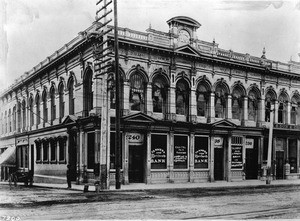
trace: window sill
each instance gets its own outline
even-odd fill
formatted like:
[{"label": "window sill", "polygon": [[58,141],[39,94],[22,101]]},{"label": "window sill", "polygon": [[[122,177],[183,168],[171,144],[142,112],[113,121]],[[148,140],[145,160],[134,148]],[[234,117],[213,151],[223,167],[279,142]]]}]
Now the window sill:
[{"label": "window sill", "polygon": [[36,160],[36,164],[41,164],[43,162],[40,160]]},{"label": "window sill", "polygon": [[49,160],[43,160],[43,162],[42,160],[43,164],[48,164],[49,162]]},{"label": "window sill", "polygon": [[59,163],[57,164],[66,164],[66,160],[61,160],[57,162]]},{"label": "window sill", "polygon": [[57,161],[56,160],[52,160],[51,159],[50,164],[57,164]]}]

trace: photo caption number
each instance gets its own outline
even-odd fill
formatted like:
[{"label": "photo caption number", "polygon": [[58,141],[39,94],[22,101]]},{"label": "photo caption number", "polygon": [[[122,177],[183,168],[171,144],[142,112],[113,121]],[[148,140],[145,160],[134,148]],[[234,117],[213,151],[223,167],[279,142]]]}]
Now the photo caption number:
[{"label": "photo caption number", "polygon": [[20,217],[16,216],[1,216],[1,220],[6,221],[20,221],[21,220]]}]

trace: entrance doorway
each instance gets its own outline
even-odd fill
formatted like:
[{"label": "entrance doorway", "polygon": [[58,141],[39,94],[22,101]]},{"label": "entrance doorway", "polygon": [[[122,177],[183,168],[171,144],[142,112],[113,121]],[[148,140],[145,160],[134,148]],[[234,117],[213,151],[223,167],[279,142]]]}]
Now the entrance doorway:
[{"label": "entrance doorway", "polygon": [[214,179],[217,180],[223,180],[224,178],[224,153],[223,148],[215,148],[214,151]]},{"label": "entrance doorway", "polygon": [[258,139],[254,139],[253,148],[246,148],[246,166],[245,171],[246,175],[246,179],[257,179],[258,177]]},{"label": "entrance doorway", "polygon": [[74,133],[75,134],[70,134],[69,139],[69,146],[68,150],[69,156],[69,163],[70,167],[71,181],[76,181],[76,172],[77,156],[76,139],[76,134]]},{"label": "entrance doorway", "polygon": [[138,145],[140,146],[129,146],[129,182],[132,183],[140,183],[144,182],[144,149],[142,145]]},{"label": "entrance doorway", "polygon": [[276,151],[276,179],[283,179],[284,177],[284,151]]}]

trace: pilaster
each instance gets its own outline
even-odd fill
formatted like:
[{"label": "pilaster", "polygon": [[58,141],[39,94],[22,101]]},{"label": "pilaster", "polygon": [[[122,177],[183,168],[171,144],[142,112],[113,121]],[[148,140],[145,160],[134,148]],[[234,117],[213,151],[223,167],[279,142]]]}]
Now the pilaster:
[{"label": "pilaster", "polygon": [[225,114],[226,114],[226,118],[228,119],[232,119],[232,97],[231,95],[227,95],[227,106],[226,110],[227,110]]}]

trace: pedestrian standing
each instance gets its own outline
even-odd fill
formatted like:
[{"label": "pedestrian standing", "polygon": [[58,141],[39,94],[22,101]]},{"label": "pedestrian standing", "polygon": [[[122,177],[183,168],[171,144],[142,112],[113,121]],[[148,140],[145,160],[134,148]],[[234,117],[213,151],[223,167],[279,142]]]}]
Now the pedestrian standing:
[{"label": "pedestrian standing", "polygon": [[71,178],[70,165],[67,165],[67,179],[68,189],[72,188],[71,187]]}]

